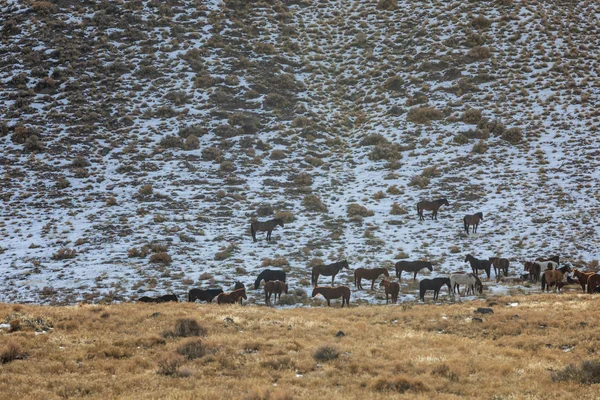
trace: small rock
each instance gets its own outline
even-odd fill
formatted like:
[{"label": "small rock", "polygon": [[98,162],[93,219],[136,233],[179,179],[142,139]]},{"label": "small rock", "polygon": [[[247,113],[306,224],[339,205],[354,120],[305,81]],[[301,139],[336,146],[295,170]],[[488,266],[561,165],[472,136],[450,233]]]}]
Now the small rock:
[{"label": "small rock", "polygon": [[340,330],[340,331],[337,332],[335,336],[338,337],[342,337],[346,336],[344,332]]},{"label": "small rock", "polygon": [[519,319],[520,317],[520,316],[515,314],[515,315],[512,316],[512,319]]},{"label": "small rock", "polygon": [[234,323],[234,320],[232,318],[228,317],[227,317],[223,320],[227,323]]},{"label": "small rock", "polygon": [[473,320],[471,321],[476,322],[483,322],[483,319],[481,318],[475,317],[471,319]]},{"label": "small rock", "polygon": [[490,308],[482,307],[480,307],[475,310],[476,313],[488,314],[493,313],[493,310]]},{"label": "small rock", "polygon": [[156,312],[152,314],[151,315],[150,317],[152,318],[155,318],[161,315],[161,313],[160,312]]}]

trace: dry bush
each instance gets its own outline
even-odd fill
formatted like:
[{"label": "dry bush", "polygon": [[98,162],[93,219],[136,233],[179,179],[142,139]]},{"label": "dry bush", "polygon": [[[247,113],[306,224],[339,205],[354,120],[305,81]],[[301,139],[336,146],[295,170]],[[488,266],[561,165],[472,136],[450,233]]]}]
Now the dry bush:
[{"label": "dry bush", "polygon": [[310,195],[306,195],[302,201],[302,205],[304,206],[306,210],[310,211],[319,212],[326,212],[328,211],[327,207],[321,200],[317,195],[309,194]]},{"label": "dry bush", "polygon": [[118,205],[118,202],[116,198],[117,197],[111,196],[107,199],[106,204],[106,206],[110,206],[109,207]]},{"label": "dry bush", "polygon": [[181,318],[176,321],[175,327],[170,336],[175,337],[190,337],[207,336],[207,331],[205,327],[200,326],[198,322],[194,319],[188,318]]},{"label": "dry bush", "polygon": [[171,135],[164,137],[160,142],[160,146],[164,148],[178,148],[183,149],[184,147],[184,143],[183,139],[177,136],[173,135]]},{"label": "dry bush", "polygon": [[172,259],[170,255],[168,253],[164,252],[160,252],[158,253],[152,254],[149,259],[150,264],[151,263],[159,263],[165,265],[169,265],[172,263]]},{"label": "dry bush", "polygon": [[238,136],[241,132],[239,129],[232,126],[228,124],[222,124],[217,126],[216,126],[213,131],[216,136],[226,139],[231,138]]},{"label": "dry bush", "polygon": [[484,29],[488,29],[491,25],[491,21],[481,15],[480,15],[476,17],[471,21],[471,25],[476,29],[482,30]]},{"label": "dry bush", "polygon": [[430,180],[429,177],[418,175],[416,175],[412,177],[411,178],[408,185],[411,186],[417,186],[421,188],[425,188],[426,187],[430,184]]},{"label": "dry bush", "polygon": [[380,200],[386,198],[386,194],[382,191],[378,191],[371,197],[375,200]]},{"label": "dry bush", "polygon": [[149,245],[149,249],[153,252],[156,253],[163,252],[167,252],[168,250],[168,245],[159,243],[153,243]]},{"label": "dry bush", "polygon": [[512,144],[516,144],[520,143],[523,139],[523,137],[521,129],[517,127],[513,127],[506,130],[501,136],[502,139]]},{"label": "dry bush", "polygon": [[26,152],[40,152],[44,150],[44,146],[42,142],[40,141],[39,137],[35,135],[32,135],[26,139],[23,150]]},{"label": "dry bush", "polygon": [[272,151],[270,155],[270,159],[275,160],[282,160],[286,158],[287,156],[285,151],[278,149],[276,149]]},{"label": "dry bush", "polygon": [[290,223],[294,221],[295,219],[295,217],[293,213],[289,211],[279,211],[275,214],[275,218],[282,219],[284,223]]},{"label": "dry bush", "polygon": [[289,263],[286,258],[281,257],[273,259],[269,258],[262,259],[264,260],[261,263],[261,267],[266,267],[270,266],[279,267],[284,267],[289,265]]},{"label": "dry bush", "polygon": [[221,261],[231,257],[234,251],[235,251],[239,248],[236,245],[232,243],[220,251],[215,254],[214,260],[219,261]]},{"label": "dry bush", "polygon": [[380,10],[385,10],[392,11],[398,8],[397,0],[378,0],[377,6],[376,8]]},{"label": "dry bush", "polygon": [[474,153],[481,154],[485,153],[488,149],[488,146],[484,140],[481,140],[473,146],[472,151]]},{"label": "dry bush", "polygon": [[392,215],[403,215],[408,213],[408,211],[399,205],[397,204],[399,203],[395,202],[392,205],[392,207],[390,213]]},{"label": "dry bush", "polygon": [[273,357],[269,359],[265,360],[260,363],[260,366],[267,369],[280,371],[283,370],[296,370],[296,365],[292,359],[288,356],[281,356],[279,357]]},{"label": "dry bush", "polygon": [[393,195],[398,195],[404,193],[396,186],[398,185],[390,185],[386,190],[387,193]]},{"label": "dry bush", "polygon": [[427,104],[429,100],[427,96],[423,93],[419,92],[416,92],[410,97],[406,100],[406,106],[410,106],[409,107],[421,104]]},{"label": "dry bush", "polygon": [[374,380],[371,385],[372,389],[379,392],[391,392],[404,393],[408,391],[420,392],[428,390],[421,380],[408,376],[396,376],[394,377],[381,377]]},{"label": "dry bush", "polygon": [[178,131],[178,136],[183,138],[187,138],[191,135],[198,137],[202,137],[204,135],[208,133],[208,129],[203,127],[200,125],[192,125],[188,126],[180,127]]},{"label": "dry bush", "polygon": [[313,353],[313,358],[318,362],[324,362],[334,360],[338,358],[340,354],[340,352],[336,346],[330,345],[322,345],[316,349]]},{"label": "dry bush", "polygon": [[142,245],[141,250],[135,247],[128,250],[128,257],[131,258],[145,258],[149,253],[150,255],[150,250],[147,246],[143,246]]},{"label": "dry bush", "polygon": [[420,124],[427,124],[432,121],[437,120],[441,120],[444,116],[442,112],[434,108],[430,107],[418,107],[409,109],[407,116],[407,121]]},{"label": "dry bush", "polygon": [[57,251],[57,252],[53,254],[51,258],[54,260],[56,260],[71,259],[76,257],[77,253],[76,249],[62,248]]},{"label": "dry bush", "polygon": [[587,360],[581,362],[580,366],[578,366],[571,364],[567,366],[563,369],[552,373],[552,380],[556,382],[573,381],[586,385],[599,384],[600,382],[600,361],[596,360]]},{"label": "dry bush", "polygon": [[388,78],[384,84],[384,88],[389,91],[401,91],[403,88],[405,83],[403,79],[401,77],[397,76],[393,76],[393,77]]},{"label": "dry bush", "polygon": [[478,124],[482,118],[482,115],[481,110],[471,108],[462,113],[461,120],[464,122],[468,124]]},{"label": "dry bush", "polygon": [[352,203],[348,205],[347,210],[347,216],[350,217],[354,217],[358,216],[363,217],[373,216],[374,212],[371,210],[369,210],[365,207],[355,203]]},{"label": "dry bush", "polygon": [[359,145],[362,146],[389,145],[389,141],[382,135],[377,133],[373,133],[375,134],[370,134],[366,136],[361,140]]},{"label": "dry bush", "polygon": [[468,56],[475,60],[484,60],[490,58],[491,54],[491,51],[489,47],[485,46],[476,46],[472,48],[468,51]]},{"label": "dry bush", "polygon": [[313,166],[314,167],[318,167],[322,165],[324,163],[322,159],[316,157],[310,156],[306,156],[304,160],[307,163]]},{"label": "dry bush", "polygon": [[56,6],[50,2],[48,1],[35,1],[31,3],[31,9],[35,12],[39,14],[46,15],[54,13],[56,10]]},{"label": "dry bush", "polygon": [[368,156],[371,161],[379,161],[384,160],[392,162],[398,160],[402,157],[402,153],[405,149],[400,145],[395,143],[391,143],[387,142],[387,143],[378,144],[374,146]]},{"label": "dry bush", "polygon": [[207,161],[216,161],[221,160],[222,156],[221,150],[216,147],[207,147],[202,150],[202,160]]},{"label": "dry bush", "polygon": [[189,339],[180,345],[177,349],[177,353],[185,357],[186,359],[191,360],[200,358],[207,354],[207,347],[205,343],[201,339],[197,338]]},{"label": "dry bush", "polygon": [[138,194],[142,196],[149,196],[153,194],[153,188],[152,184],[144,184],[146,185],[142,185],[138,191]]},{"label": "dry bush", "polygon": [[292,177],[295,184],[299,186],[308,186],[312,185],[312,178],[310,174],[304,172]]},{"label": "dry bush", "polygon": [[219,170],[222,172],[232,172],[236,170],[236,166],[235,165],[232,161],[226,160],[227,161],[222,161],[219,166]]},{"label": "dry bush", "polygon": [[290,98],[278,93],[270,93],[264,97],[263,106],[268,109],[276,109],[281,110],[289,108],[293,105],[294,101]]},{"label": "dry bush", "polygon": [[158,362],[158,368],[157,373],[161,375],[170,376],[174,377],[179,376],[179,368],[183,365],[184,359],[182,356],[173,354],[168,354],[161,358]]},{"label": "dry bush", "polygon": [[259,217],[266,217],[272,215],[274,212],[273,206],[267,203],[263,203],[258,206],[256,212]]},{"label": "dry bush", "polygon": [[0,350],[0,364],[6,364],[18,359],[22,359],[27,356],[23,353],[20,345],[11,341],[4,345]]},{"label": "dry bush", "polygon": [[198,137],[194,135],[189,135],[186,139],[184,145],[184,149],[187,150],[194,150],[199,148],[200,147],[200,143]]}]

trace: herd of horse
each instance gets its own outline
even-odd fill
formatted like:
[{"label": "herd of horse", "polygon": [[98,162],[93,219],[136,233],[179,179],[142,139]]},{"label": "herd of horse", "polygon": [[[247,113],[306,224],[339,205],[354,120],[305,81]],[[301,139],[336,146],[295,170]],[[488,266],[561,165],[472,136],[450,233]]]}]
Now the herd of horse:
[{"label": "herd of horse", "polygon": [[[507,258],[493,257],[486,259],[478,259],[468,253],[463,261],[471,265],[472,273],[457,272],[445,277],[438,277],[431,279],[422,279],[419,283],[419,299],[424,302],[426,291],[433,291],[433,299],[437,300],[442,287],[447,286],[449,295],[460,294],[460,285],[464,287],[464,295],[482,294],[483,285],[478,275],[480,271],[484,271],[489,281],[492,268],[498,281],[508,276],[510,262]],[[541,281],[541,291],[549,291],[551,287],[560,292],[561,288],[567,284],[576,283],[580,284],[583,290],[589,293],[600,292],[600,275],[593,272],[582,272],[567,265],[559,267],[559,255],[548,258],[537,258],[533,261],[525,261],[524,266],[525,275],[531,284]],[[395,272],[398,282],[389,281],[389,271],[385,268],[358,268],[354,270],[354,284],[357,290],[363,290],[362,283],[363,278],[371,282],[371,290],[374,290],[375,282],[382,277],[379,287],[384,288],[387,305],[391,297],[392,303],[396,303],[399,295],[402,272],[412,273],[415,281],[419,271],[426,269],[434,271],[431,261],[400,261],[395,264]],[[347,286],[334,286],[336,275],[344,269],[350,269],[347,259],[333,263],[313,266],[311,272],[312,298],[320,294],[326,299],[329,307],[331,299],[342,298],[342,307],[349,306],[351,291]],[[236,282],[234,290],[227,293],[219,288],[191,289],[188,294],[188,302],[203,301],[210,303],[215,297],[218,304],[235,304],[247,298],[245,286],[240,282]],[[275,304],[282,294],[288,294],[288,286],[285,272],[281,270],[265,269],[257,277],[254,283],[254,289],[258,290],[262,281],[264,281],[265,304],[270,306],[273,295]],[[284,222],[280,217],[263,222],[257,221],[251,222],[250,230],[255,243],[257,232],[267,232],[266,240],[270,241],[273,230],[278,226],[284,227]],[[431,211],[431,219],[436,221],[439,208],[443,205],[449,205],[448,199],[443,198],[432,201],[421,201],[417,203],[417,212],[420,220],[424,220],[423,211]],[[483,219],[483,213],[479,212],[472,215],[467,215],[462,219],[467,236],[472,226],[472,233],[476,233],[479,224]],[[157,302],[178,301],[176,295],[172,294],[155,298],[144,296],[137,300],[141,302]],[[318,286],[319,276],[331,276],[331,286]],[[576,279],[567,276],[569,272],[573,272]]]}]

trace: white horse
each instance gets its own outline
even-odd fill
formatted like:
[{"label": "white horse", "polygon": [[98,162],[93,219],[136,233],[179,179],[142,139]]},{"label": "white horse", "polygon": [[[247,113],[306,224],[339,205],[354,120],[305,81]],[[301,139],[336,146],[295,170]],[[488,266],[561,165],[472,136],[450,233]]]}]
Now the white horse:
[{"label": "white horse", "polygon": [[465,285],[466,289],[464,295],[469,295],[471,292],[474,296],[476,291],[478,291],[480,295],[482,292],[482,284],[480,280],[476,275],[471,273],[465,274],[454,274],[450,275],[451,284],[453,296],[457,288],[460,296],[460,289],[459,285]]}]

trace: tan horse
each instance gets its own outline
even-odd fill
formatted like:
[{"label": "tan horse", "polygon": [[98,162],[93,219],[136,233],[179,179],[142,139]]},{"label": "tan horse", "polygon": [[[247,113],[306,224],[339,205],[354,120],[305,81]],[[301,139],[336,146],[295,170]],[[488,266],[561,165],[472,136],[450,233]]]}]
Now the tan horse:
[{"label": "tan horse", "polygon": [[558,290],[560,292],[561,285],[558,285],[564,280],[564,276],[567,272],[571,272],[570,266],[565,266],[558,269],[549,269],[545,271],[542,276],[542,281],[541,285],[542,291],[549,291],[550,286],[555,285],[554,291]]},{"label": "tan horse", "polygon": [[311,297],[315,297],[317,294],[321,294],[327,301],[327,305],[330,306],[330,300],[337,298],[342,298],[342,309],[344,306],[344,304],[347,304],[349,308],[349,302],[351,291],[349,287],[343,286],[337,287],[314,287]]},{"label": "tan horse", "polygon": [[361,281],[364,278],[372,281],[371,290],[373,290],[375,281],[382,274],[389,278],[389,271],[385,268],[377,268],[371,269],[361,268],[357,268],[354,272],[354,282],[356,287],[361,290],[363,289]]},{"label": "tan horse", "polygon": [[600,275],[598,274],[594,274],[588,278],[587,287],[588,294],[589,293],[594,293],[596,289],[600,286]]},{"label": "tan horse", "polygon": [[466,215],[463,219],[465,231],[466,231],[467,235],[469,234],[469,226],[473,226],[472,233],[476,233],[478,225],[483,219],[483,215],[482,211],[472,215]]},{"label": "tan horse", "polygon": [[493,262],[492,263],[497,279],[499,278],[499,273],[502,272],[505,277],[508,276],[509,260],[505,258],[494,257],[490,257],[489,260]]},{"label": "tan horse", "polygon": [[245,288],[241,288],[228,293],[220,293],[216,298],[218,304],[235,304],[239,300],[241,305],[241,299],[247,299]]},{"label": "tan horse", "polygon": [[400,284],[397,282],[391,282],[385,279],[383,279],[380,284],[380,287],[384,287],[385,288],[386,300],[386,304],[388,304],[389,298],[390,295],[391,297],[392,303],[396,303],[397,301],[400,289]]},{"label": "tan horse", "polygon": [[280,298],[282,293],[288,294],[288,284],[284,282],[280,281],[269,281],[264,284],[265,298],[265,302],[267,306],[271,306],[271,296],[274,295],[274,301],[276,304],[278,296]]},{"label": "tan horse", "polygon": [[577,269],[574,269],[573,272],[574,276],[578,279],[583,291],[586,292],[586,286],[588,283],[589,278],[594,275],[595,275],[595,272],[582,272]]}]

